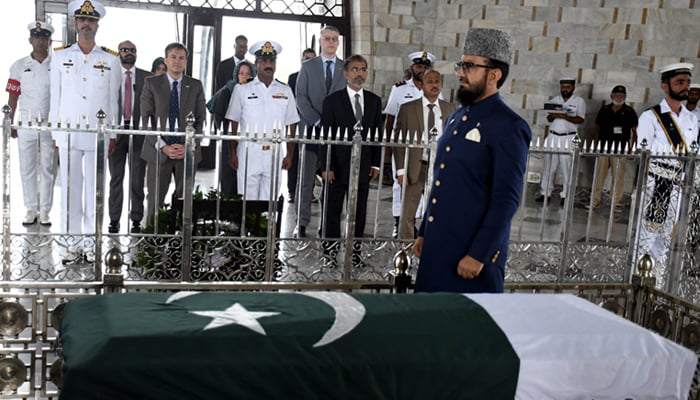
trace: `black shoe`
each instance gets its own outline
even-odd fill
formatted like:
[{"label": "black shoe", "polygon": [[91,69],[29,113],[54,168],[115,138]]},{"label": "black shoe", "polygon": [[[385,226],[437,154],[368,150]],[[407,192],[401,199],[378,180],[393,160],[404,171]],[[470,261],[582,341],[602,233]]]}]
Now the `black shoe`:
[{"label": "black shoe", "polygon": [[565,198],[561,198],[560,202],[561,206],[564,206],[565,202]]},{"label": "black shoe", "polygon": [[108,227],[107,228],[107,232],[112,233],[119,233],[119,221],[114,221],[110,222]]},{"label": "black shoe", "polygon": [[132,234],[136,234],[141,233],[141,227],[139,222],[137,221],[132,221],[132,226],[130,231]]},{"label": "black shoe", "polygon": [[[540,203],[544,202],[545,198],[545,196],[541,194],[535,198],[535,201]],[[547,196],[546,199],[548,203],[551,199],[551,196]]]},{"label": "black shoe", "polygon": [[108,232],[111,233],[119,233],[120,227],[120,225],[118,221],[111,221],[108,227]]}]

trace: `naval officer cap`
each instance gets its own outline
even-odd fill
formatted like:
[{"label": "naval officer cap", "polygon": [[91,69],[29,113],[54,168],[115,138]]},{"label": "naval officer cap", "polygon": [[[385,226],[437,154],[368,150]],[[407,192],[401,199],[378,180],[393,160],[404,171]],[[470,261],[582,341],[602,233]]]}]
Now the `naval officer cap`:
[{"label": "naval officer cap", "polygon": [[611,94],[619,93],[626,94],[626,87],[622,85],[617,85],[612,89]]},{"label": "naval officer cap", "polygon": [[504,31],[487,28],[471,28],[467,32],[463,49],[463,55],[474,55],[483,57],[502,62],[508,65],[512,63],[513,49],[513,43],[510,35]]},{"label": "naval officer cap", "polygon": [[576,78],[574,77],[568,76],[564,76],[559,79],[559,83],[562,84],[568,83],[570,84],[574,84],[574,86],[576,82]]},{"label": "naval officer cap", "polygon": [[278,54],[281,53],[282,49],[281,45],[276,42],[272,41],[260,41],[253,44],[249,49],[249,53],[257,58],[270,58],[275,60]]},{"label": "naval officer cap", "polygon": [[411,53],[408,57],[412,64],[416,64],[425,65],[430,67],[435,60],[435,56],[429,52],[423,51]]},{"label": "naval officer cap", "polygon": [[77,18],[102,19],[106,14],[106,10],[102,4],[94,0],[75,0],[70,2],[68,6],[68,14]]},{"label": "naval officer cap", "polygon": [[694,90],[700,91],[700,83],[691,83],[689,89],[691,91],[696,91]]},{"label": "naval officer cap", "polygon": [[54,29],[52,25],[43,21],[36,20],[38,21],[33,22],[28,25],[28,28],[30,32],[30,36],[43,37],[50,37],[54,33]]},{"label": "naval officer cap", "polygon": [[660,70],[661,76],[661,80],[668,79],[680,74],[685,74],[692,75],[691,72],[693,68],[693,64],[689,63],[675,63],[664,66]]}]

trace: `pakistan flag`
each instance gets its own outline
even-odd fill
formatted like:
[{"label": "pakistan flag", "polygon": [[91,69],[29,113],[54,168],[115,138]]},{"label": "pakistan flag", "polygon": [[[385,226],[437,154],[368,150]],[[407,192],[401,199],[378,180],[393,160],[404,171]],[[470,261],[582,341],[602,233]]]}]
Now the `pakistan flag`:
[{"label": "pakistan flag", "polygon": [[188,399],[514,399],[520,362],[505,335],[482,307],[465,296],[454,294],[405,295],[351,294],[337,292],[237,293],[179,292],[175,293],[135,293],[106,295],[74,300],[67,304],[61,326],[61,342],[64,360],[64,383],[60,398],[66,400],[113,399]]}]

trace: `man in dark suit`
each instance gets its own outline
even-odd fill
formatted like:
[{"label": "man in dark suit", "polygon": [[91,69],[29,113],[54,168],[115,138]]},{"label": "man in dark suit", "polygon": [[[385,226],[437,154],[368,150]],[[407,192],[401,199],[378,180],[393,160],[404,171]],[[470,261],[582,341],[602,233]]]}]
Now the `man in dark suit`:
[{"label": "man in dark suit", "polygon": [[217,90],[224,86],[229,80],[233,78],[233,72],[236,65],[245,59],[246,52],[248,51],[248,39],[243,35],[238,35],[235,39],[234,56],[220,62],[216,70],[215,85]]},{"label": "man in dark suit", "polygon": [[[144,181],[146,169],[146,164],[140,157],[144,137],[140,135],[132,136],[124,134],[110,140],[109,156],[110,186],[108,203],[110,222],[108,229],[109,233],[118,233],[120,229],[120,223],[123,207],[123,185],[125,170],[125,164],[128,157],[130,174],[129,179],[130,208],[129,215],[132,222],[131,233],[139,233],[141,229],[140,223],[143,218],[144,208]],[[137,56],[137,50],[135,45],[128,40],[120,43],[118,47],[122,73],[122,81],[119,102],[120,109],[119,114],[122,121],[121,128],[139,130],[140,110],[140,100],[145,78],[153,74],[149,72],[135,67]]]},{"label": "man in dark suit", "polygon": [[[302,64],[296,84],[296,95],[297,107],[301,120],[299,125],[301,134],[307,138],[312,138],[315,130],[319,127],[323,106],[323,102],[327,95],[345,88],[347,82],[343,70],[343,61],[335,55],[339,44],[339,30],[333,26],[327,25],[321,30],[319,41],[321,48],[321,55]],[[316,172],[318,168],[318,145],[300,146],[300,151],[305,151],[304,158],[304,164],[299,166],[301,170],[301,178],[297,188],[297,213],[298,237],[306,237],[306,228],[311,218],[311,204]]]},{"label": "man in dark suit", "polygon": [[[154,129],[158,126],[170,131],[184,132],[187,125],[186,118],[190,111],[195,117],[194,128],[197,133],[202,133],[206,114],[206,107],[202,84],[199,80],[184,75],[188,54],[186,47],[179,43],[170,43],[165,50],[165,63],[167,67],[167,73],[146,78],[141,98],[141,111],[142,125]],[[172,174],[176,184],[175,197],[182,197],[183,189],[185,146],[183,138],[164,135],[159,136],[147,136],[144,141],[141,156],[148,164],[147,182],[148,188],[148,208],[147,212],[149,223],[163,204],[169,187]],[[201,157],[201,150],[197,142],[194,165],[196,165]]]},{"label": "man in dark suit", "polygon": [[[430,140],[429,132],[434,129],[442,133],[447,118],[455,109],[455,105],[439,98],[442,87],[442,76],[438,70],[429,69],[422,73],[423,97],[400,105],[393,129],[400,134],[402,142],[414,141],[420,143],[426,143]],[[415,236],[415,215],[426,183],[429,157],[427,150],[419,148],[396,147],[392,153],[394,157],[398,183],[401,188],[405,187],[400,217],[399,232],[399,238],[413,240]],[[408,179],[404,184],[404,177]]]},{"label": "man in dark suit", "polygon": [[[298,167],[299,157],[299,152],[295,151],[292,158],[292,164],[287,172],[288,201],[294,203],[297,184]],[[316,57],[316,53],[314,49],[310,48],[306,48],[302,53],[301,64]],[[296,84],[299,72],[298,71],[289,75],[287,83],[293,93],[295,93]]]},{"label": "man in dark suit", "polygon": [[420,259],[415,288],[416,292],[503,292],[505,272],[511,221],[520,203],[531,135],[529,124],[503,102],[498,90],[506,80],[513,53],[511,35],[499,30],[474,27],[467,32],[461,60],[454,66],[460,81],[457,97],[463,106],[448,117],[445,131],[439,138],[434,159],[434,173],[426,209],[413,250]]},{"label": "man in dark suit", "polygon": [[[367,60],[360,55],[354,55],[344,62],[344,75],[347,80],[346,89],[337,91],[326,98],[323,103],[323,111],[321,115],[321,125],[324,135],[334,140],[341,138],[335,135],[348,131],[348,141],[352,140],[354,126],[360,121],[362,128],[361,134],[363,140],[373,140],[376,135],[381,135],[382,120],[381,109],[381,99],[373,93],[362,89],[367,76]],[[326,238],[340,238],[340,222],[344,201],[350,189],[351,145],[331,145],[320,147],[320,159],[323,177],[328,186],[328,197],[323,203],[327,207],[324,222]],[[369,191],[369,182],[377,178],[379,173],[381,150],[379,146],[363,145],[361,151],[354,236],[361,239],[364,235],[367,202]],[[333,249],[337,245],[331,244],[325,248],[331,257],[335,256]],[[358,265],[358,247],[356,244],[352,262]],[[326,164],[328,151],[330,154],[330,163]]]}]

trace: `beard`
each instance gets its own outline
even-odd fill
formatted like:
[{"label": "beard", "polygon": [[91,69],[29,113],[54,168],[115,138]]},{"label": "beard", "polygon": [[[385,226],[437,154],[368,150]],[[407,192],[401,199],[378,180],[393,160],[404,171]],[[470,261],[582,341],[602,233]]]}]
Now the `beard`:
[{"label": "beard", "polygon": [[688,95],[687,90],[685,94],[681,94],[681,92],[676,92],[671,89],[669,85],[669,97],[675,100],[679,101],[683,101],[688,99]]},{"label": "beard", "polygon": [[472,105],[479,99],[483,96],[486,90],[486,75],[484,78],[479,84],[473,84],[471,88],[466,88],[462,86],[459,87],[457,93],[457,98],[460,103],[464,106],[468,106]]},{"label": "beard", "polygon": [[624,101],[612,100],[612,104],[616,106],[620,106],[624,104],[626,102]]},{"label": "beard", "polygon": [[133,66],[135,63],[135,57],[131,55],[126,55],[128,56],[120,56],[120,60],[123,65]]},{"label": "beard", "polygon": [[572,92],[570,91],[561,90],[560,93],[562,97],[562,98],[567,99],[571,97],[572,96]]}]

